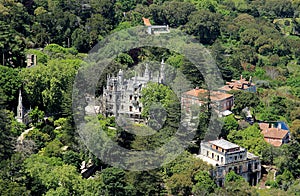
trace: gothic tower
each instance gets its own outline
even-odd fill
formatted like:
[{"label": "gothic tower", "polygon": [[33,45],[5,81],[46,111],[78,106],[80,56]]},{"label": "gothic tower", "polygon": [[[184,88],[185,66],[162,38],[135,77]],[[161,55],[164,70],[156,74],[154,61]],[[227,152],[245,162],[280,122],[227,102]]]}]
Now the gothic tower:
[{"label": "gothic tower", "polygon": [[24,108],[22,103],[22,99],[21,88],[19,91],[18,105],[17,108],[17,115],[16,117],[17,121],[23,123],[24,119]]},{"label": "gothic tower", "polygon": [[149,66],[147,62],[144,74],[144,77],[146,81],[149,81],[151,76],[150,75]]},{"label": "gothic tower", "polygon": [[159,81],[158,82],[162,84],[166,83],[165,82],[165,64],[163,58],[162,60],[160,70]]}]

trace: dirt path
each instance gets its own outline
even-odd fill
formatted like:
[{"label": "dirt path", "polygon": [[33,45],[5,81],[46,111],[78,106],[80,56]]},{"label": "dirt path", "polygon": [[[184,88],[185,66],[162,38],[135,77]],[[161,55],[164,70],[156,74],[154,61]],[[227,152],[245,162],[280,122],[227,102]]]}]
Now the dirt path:
[{"label": "dirt path", "polygon": [[25,137],[25,134],[26,136],[29,132],[30,131],[34,129],[34,127],[33,127],[31,128],[30,128],[21,133],[21,135],[17,138],[17,142],[21,143],[22,144]]}]

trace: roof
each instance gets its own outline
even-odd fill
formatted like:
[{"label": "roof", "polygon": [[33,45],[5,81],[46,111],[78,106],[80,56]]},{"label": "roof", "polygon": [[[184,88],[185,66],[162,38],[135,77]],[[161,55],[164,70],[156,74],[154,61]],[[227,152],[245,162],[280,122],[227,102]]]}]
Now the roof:
[{"label": "roof", "polygon": [[276,147],[280,147],[282,145],[282,141],[280,140],[281,141],[277,140],[274,140],[268,141],[265,137],[265,141]]},{"label": "roof", "polygon": [[233,80],[230,82],[226,82],[226,85],[218,89],[225,91],[235,90],[239,90],[241,89],[245,90],[252,86],[254,86],[256,85],[251,82],[251,83],[241,76],[241,79],[239,80]]},{"label": "roof", "polygon": [[247,151],[247,158],[250,159],[257,158],[259,157]]},{"label": "roof", "polygon": [[270,128],[263,130],[262,133],[263,134],[265,138],[269,138],[282,139],[288,134],[288,131],[286,130],[284,130],[276,128]]},{"label": "roof", "polygon": [[147,26],[151,26],[150,20],[148,18],[144,18],[143,16],[144,25]]},{"label": "roof", "polygon": [[281,121],[279,121],[275,123],[275,127],[278,128],[280,126],[282,130],[289,130],[289,129],[286,123]]},{"label": "roof", "polygon": [[185,94],[192,96],[198,97],[200,95],[198,94],[203,94],[207,93],[207,90],[203,89],[193,89],[184,93]]},{"label": "roof", "polygon": [[259,123],[259,126],[262,131],[263,131],[269,128],[269,123]]},{"label": "roof", "polygon": [[222,139],[218,140],[216,140],[210,141],[208,142],[219,147],[221,147],[221,148],[226,150],[234,148],[239,148],[239,146],[226,140]]},{"label": "roof", "polygon": [[[224,93],[217,91],[211,91],[210,94],[210,99],[213,101],[218,101],[226,99],[233,97],[234,96],[230,94]],[[184,94],[189,95],[194,97],[198,97],[202,94],[203,96],[207,98],[208,96],[208,90],[204,89],[199,89],[195,88],[197,89],[193,89],[184,93]]]},{"label": "roof", "polygon": [[226,110],[222,112],[222,115],[227,116],[231,114],[232,114],[232,112],[228,110]]}]

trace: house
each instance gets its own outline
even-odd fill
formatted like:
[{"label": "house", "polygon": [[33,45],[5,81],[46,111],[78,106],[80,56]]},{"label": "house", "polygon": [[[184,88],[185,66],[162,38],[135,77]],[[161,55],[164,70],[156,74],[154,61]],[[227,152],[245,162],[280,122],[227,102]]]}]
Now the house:
[{"label": "house", "polygon": [[234,99],[233,95],[230,94],[217,91],[210,91],[203,89],[196,88],[182,94],[181,97],[181,104],[184,110],[189,112],[192,106],[193,105],[197,105],[201,106],[206,103],[209,99],[211,102],[211,106],[220,112],[223,112],[231,109],[234,103]]},{"label": "house", "polygon": [[107,76],[107,83],[106,88],[105,86],[103,90],[102,103],[102,112],[106,116],[116,116],[116,117],[121,115],[125,116],[131,120],[135,122],[143,122],[144,120],[141,116],[143,106],[140,100],[142,95],[141,94],[142,89],[147,85],[147,83],[151,81],[163,84],[165,80],[165,73],[164,75],[165,64],[162,59],[161,66],[159,72],[157,76],[153,76],[152,72],[149,70],[148,63],[142,76],[137,76],[135,73],[135,76],[129,79],[125,79],[123,70],[119,70],[118,75],[116,76]]},{"label": "house", "polygon": [[231,80],[231,82],[226,82],[226,85],[218,89],[222,92],[227,92],[233,90],[242,90],[252,92],[256,92],[256,85],[252,82],[252,78],[251,76],[248,82],[242,75],[241,75],[239,80]]},{"label": "house", "polygon": [[147,28],[147,33],[151,35],[152,34],[168,33],[170,32],[169,26],[167,25],[151,25],[150,20],[148,18],[144,18],[143,16],[143,20],[144,24]]},{"label": "house", "polygon": [[[259,126],[262,131],[261,133],[263,134],[264,138],[264,140],[274,146],[279,147],[283,144],[289,142],[289,138],[290,138],[289,134],[289,130],[286,130],[287,127],[282,128],[282,122],[278,122],[274,124],[270,123],[259,123]],[[273,126],[276,125],[278,126]]]},{"label": "house", "polygon": [[209,164],[213,165],[215,168],[211,172],[212,177],[215,179],[216,183],[220,186],[224,186],[225,178],[226,174],[233,170],[236,174],[240,175],[251,185],[256,185],[261,177],[261,163],[259,157],[251,153],[247,152],[247,150],[235,144],[223,139],[209,141],[205,142],[201,142],[200,147],[200,154],[196,156]]}]

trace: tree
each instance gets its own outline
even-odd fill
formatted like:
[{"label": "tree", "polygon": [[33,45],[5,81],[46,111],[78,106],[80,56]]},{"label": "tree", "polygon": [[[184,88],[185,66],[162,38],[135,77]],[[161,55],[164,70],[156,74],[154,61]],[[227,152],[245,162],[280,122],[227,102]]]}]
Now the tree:
[{"label": "tree", "polygon": [[12,109],[17,105],[17,98],[18,92],[21,86],[21,81],[18,75],[18,71],[15,69],[3,66],[0,65],[0,85],[2,89],[3,97],[4,100],[7,105],[7,108]]},{"label": "tree", "polygon": [[227,138],[227,136],[230,132],[231,131],[237,131],[238,127],[239,126],[237,121],[234,117],[234,115],[229,115],[224,118],[224,124],[221,131],[221,135],[220,136],[224,138]]},{"label": "tree", "polygon": [[190,3],[186,2],[168,1],[163,4],[163,12],[166,19],[165,23],[169,25],[172,27],[178,27],[178,26],[186,24],[188,22],[188,18],[192,12],[196,11],[196,9],[194,5]]},{"label": "tree", "polygon": [[266,1],[265,6],[266,7],[264,7],[267,12],[266,14],[270,16],[275,18],[275,16],[280,17],[293,17],[294,13],[294,11],[292,7],[292,1],[290,0],[284,1],[286,0],[268,0],[270,1]]},{"label": "tree", "polygon": [[182,173],[177,173],[171,176],[168,180],[166,184],[169,190],[170,194],[179,195],[190,195],[192,191],[193,183],[191,179],[191,176],[184,172]]},{"label": "tree", "polygon": [[[28,180],[30,184],[31,188],[32,194],[43,194],[50,195],[62,193],[72,193],[76,195],[82,195],[85,193],[91,195],[99,194],[99,189],[101,190],[102,186],[102,182],[97,177],[92,180],[83,179],[77,171],[76,167],[69,165],[65,165],[61,159],[56,157],[50,157],[34,154],[36,155],[32,155],[24,161],[25,168],[25,172],[27,173]],[[87,190],[88,187],[91,190]]]},{"label": "tree", "polygon": [[[169,120],[169,121],[176,122],[176,120],[179,116],[179,112],[178,107],[179,105],[176,94],[167,86],[161,84],[155,83],[148,83],[146,87],[142,89],[142,94],[141,101],[144,107],[141,115],[149,117],[150,111],[153,104],[161,104],[161,105],[166,111],[168,115],[168,116],[172,116],[171,111],[175,113],[175,118]],[[177,110],[177,114],[176,115],[176,110]]]},{"label": "tree", "polygon": [[127,173],[127,183],[130,184],[132,190],[131,194],[135,193],[135,195],[153,195],[163,193],[164,189],[162,185],[163,181],[161,172],[157,169],[149,171],[131,171]]},{"label": "tree", "polygon": [[89,42],[90,44],[90,42],[88,33],[85,30],[78,28],[72,33],[71,37],[73,41],[73,46],[80,52],[88,52],[90,48]]},{"label": "tree", "polygon": [[293,121],[291,127],[290,126],[292,137],[298,141],[300,140],[300,120],[298,119],[297,119]]},{"label": "tree", "polygon": [[225,195],[256,195],[256,190],[249,185],[245,180],[244,178],[234,173],[234,171],[230,171],[225,177],[225,189],[221,190]]},{"label": "tree", "polygon": [[195,175],[194,179],[196,182],[196,183],[193,187],[192,192],[197,195],[206,195],[214,192],[214,191],[217,187],[217,186],[214,181],[211,177],[208,172],[202,171],[201,171]]},{"label": "tree", "polygon": [[205,172],[212,168],[204,162],[196,158],[191,154],[189,152],[185,151],[180,155],[173,161],[169,163],[164,166],[164,172],[167,177],[166,183],[167,187],[166,187],[170,194],[180,194],[187,195],[192,193],[192,189],[194,184],[193,180],[195,177],[195,175],[201,171]]},{"label": "tree", "polygon": [[3,92],[0,86],[0,162],[3,160],[8,159],[13,153],[14,144],[13,142],[15,138],[14,139],[13,134],[11,131],[11,123],[9,117],[8,119],[9,113],[9,111],[5,110],[2,105],[3,103]]},{"label": "tree", "polygon": [[116,168],[107,168],[103,170],[102,169],[101,176],[103,181],[106,194],[111,195],[126,195],[130,194],[130,187],[126,184],[125,177],[125,173],[123,170]]},{"label": "tree", "polygon": [[217,14],[204,10],[194,12],[190,15],[188,23],[186,25],[186,30],[189,34],[193,34],[194,35],[199,39],[201,43],[206,44],[212,44],[215,40],[220,34],[220,27],[219,22],[221,17]]},{"label": "tree", "polygon": [[257,155],[261,155],[263,150],[264,149],[269,145],[264,139],[262,134],[261,133],[257,124],[253,124],[255,125],[250,126],[247,128],[246,129],[237,131],[235,130],[230,131],[229,135],[227,137],[228,140],[234,143],[247,149],[248,151],[253,153]]},{"label": "tree", "polygon": [[234,96],[234,106],[233,111],[238,114],[246,107],[251,107],[255,108],[260,102],[259,98],[258,98],[257,94],[245,91],[238,90],[240,91],[230,91]]},{"label": "tree", "polygon": [[45,115],[43,111],[39,110],[38,106],[37,108],[36,106],[34,109],[29,112],[29,116],[34,126],[39,126],[41,125]]},{"label": "tree", "polygon": [[300,169],[300,164],[298,160],[299,158],[299,153],[298,149],[300,146],[300,145],[297,141],[293,141],[283,146],[282,145],[279,156],[273,161],[278,169],[279,174],[283,174],[285,170],[291,172],[294,178],[298,178],[300,176],[300,172],[299,167]]}]

